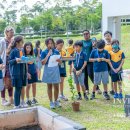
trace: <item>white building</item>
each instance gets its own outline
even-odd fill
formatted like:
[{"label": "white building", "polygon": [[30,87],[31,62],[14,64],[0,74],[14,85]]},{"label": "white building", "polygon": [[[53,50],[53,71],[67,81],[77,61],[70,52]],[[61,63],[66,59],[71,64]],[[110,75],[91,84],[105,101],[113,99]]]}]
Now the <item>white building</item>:
[{"label": "white building", "polygon": [[115,38],[121,40],[120,37],[121,39],[121,19],[125,18],[126,19],[130,17],[130,0],[102,0],[103,10],[103,18],[102,25],[103,33],[107,30],[111,31],[113,34],[113,38]]}]

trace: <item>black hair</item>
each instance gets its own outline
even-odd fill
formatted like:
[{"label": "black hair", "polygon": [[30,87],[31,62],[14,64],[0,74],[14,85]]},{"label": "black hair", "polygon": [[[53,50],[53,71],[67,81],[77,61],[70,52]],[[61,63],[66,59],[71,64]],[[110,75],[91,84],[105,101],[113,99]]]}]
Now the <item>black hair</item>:
[{"label": "black hair", "polygon": [[73,40],[71,39],[69,39],[68,42],[69,45],[72,45],[73,44]]},{"label": "black hair", "polygon": [[104,34],[105,37],[106,34],[110,34],[112,38],[112,32],[108,31],[107,30]]},{"label": "black hair", "polygon": [[83,46],[83,42],[78,40],[78,41],[75,42],[74,46],[78,46],[82,47]]},{"label": "black hair", "polygon": [[82,33],[87,32],[90,34],[90,31],[86,29],[82,31],[84,32]]},{"label": "black hair", "polygon": [[40,44],[40,41],[38,39],[35,44],[35,47],[38,48],[39,48]]},{"label": "black hair", "polygon": [[116,39],[113,40],[111,45],[112,45],[116,43],[119,45],[120,44],[118,40]]},{"label": "black hair", "polygon": [[57,40],[56,41],[56,45],[63,43],[64,45],[64,43],[63,39],[59,39]]},{"label": "black hair", "polygon": [[31,48],[31,51],[29,55],[31,55],[32,57],[33,53],[33,46],[31,42],[26,42],[24,45],[24,49],[25,57],[27,55],[26,48],[28,46],[32,47]]},{"label": "black hair", "polygon": [[102,40],[97,41],[97,48],[100,49],[104,49],[105,45],[105,41],[101,39]]},{"label": "black hair", "polygon": [[53,39],[54,38],[50,38],[50,37],[46,39],[45,42],[46,46],[47,46],[50,40],[51,40],[54,46],[55,49],[55,43]]},{"label": "black hair", "polygon": [[23,40],[23,36],[19,35],[17,36],[15,36],[12,43],[12,48],[10,49],[14,49],[17,45],[19,42]]}]

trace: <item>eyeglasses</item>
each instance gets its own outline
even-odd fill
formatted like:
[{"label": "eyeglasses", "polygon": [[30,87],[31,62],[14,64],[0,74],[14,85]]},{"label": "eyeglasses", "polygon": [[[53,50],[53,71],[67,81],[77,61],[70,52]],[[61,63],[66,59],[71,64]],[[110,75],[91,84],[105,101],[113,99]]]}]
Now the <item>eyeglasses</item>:
[{"label": "eyeglasses", "polygon": [[89,35],[89,33],[85,33],[82,35]]}]

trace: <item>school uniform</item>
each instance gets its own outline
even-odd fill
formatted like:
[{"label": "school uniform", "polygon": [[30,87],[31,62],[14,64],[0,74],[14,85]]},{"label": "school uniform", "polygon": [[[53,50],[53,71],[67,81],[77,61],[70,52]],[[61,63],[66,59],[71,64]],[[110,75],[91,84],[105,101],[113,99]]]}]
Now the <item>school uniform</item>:
[{"label": "school uniform", "polygon": [[[37,58],[36,61],[36,65],[37,69],[41,70],[42,66],[40,59],[40,57],[38,57],[38,53],[37,48],[34,48],[34,53]],[[42,51],[40,48],[40,56],[42,52]]]},{"label": "school uniform", "polygon": [[21,91],[23,86],[26,86],[27,82],[27,75],[26,64],[24,63],[20,64],[22,63],[17,63],[16,58],[20,58],[23,54],[22,50],[17,50],[19,49],[15,48],[11,51],[9,58],[10,57],[9,63],[10,69],[10,73],[12,81],[12,86],[15,87],[15,92],[14,96],[15,106],[19,106],[20,104],[20,99]]},{"label": "school uniform", "polygon": [[[2,91],[4,89],[3,78],[2,70],[0,70],[0,91]],[[3,64],[3,62],[1,58],[0,59],[0,64]]]},{"label": "school uniform", "polygon": [[38,82],[38,77],[36,68],[36,64],[31,62],[29,63],[28,64],[28,72],[31,76],[31,79],[28,79],[28,84],[30,84]]},{"label": "school uniform", "polygon": [[[108,75],[109,77],[108,72],[108,63],[104,61],[98,62],[99,61],[95,61],[93,66],[94,74],[94,84],[96,85],[100,85],[101,84],[101,80],[103,84],[106,85],[110,82],[109,81]],[[104,50],[101,52],[98,51],[98,49],[94,49],[96,50],[93,50],[90,56],[90,58],[95,59],[99,58],[103,58],[110,59],[110,55],[109,55],[108,51]]]},{"label": "school uniform", "polygon": [[[48,65],[50,57],[49,57],[45,65],[44,66],[44,71],[42,80],[44,83],[51,84],[55,84],[60,83],[60,75],[59,66],[52,67],[48,67]],[[42,52],[41,56],[41,60],[45,59],[45,58],[47,55],[49,51],[50,50],[46,49]],[[56,49],[52,49],[52,55],[60,55],[58,51]]]},{"label": "school uniform", "polygon": [[[74,66],[74,68],[77,70],[75,71],[79,71],[83,66],[85,61],[86,62],[87,62],[87,58],[86,54],[82,51],[79,53],[76,52],[75,54],[75,58],[73,62]],[[81,86],[85,86],[84,81],[85,73],[84,75],[85,70],[83,70],[81,74],[77,76],[75,72],[74,73],[74,78],[75,84],[80,84]]]},{"label": "school uniform", "polygon": [[[123,59],[125,59],[125,56],[122,50],[120,50],[117,52],[111,51],[110,53],[110,57],[113,68],[116,69],[119,67]],[[115,73],[111,68],[111,76],[112,82],[122,81],[121,72],[122,74],[122,67],[121,70],[117,73]]]}]

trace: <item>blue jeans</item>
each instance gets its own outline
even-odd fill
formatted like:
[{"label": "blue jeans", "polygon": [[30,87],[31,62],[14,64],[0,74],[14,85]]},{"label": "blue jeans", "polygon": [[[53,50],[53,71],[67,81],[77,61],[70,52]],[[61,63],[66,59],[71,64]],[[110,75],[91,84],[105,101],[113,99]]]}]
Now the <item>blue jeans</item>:
[{"label": "blue jeans", "polygon": [[14,104],[15,106],[19,106],[20,104],[20,97],[21,95],[22,87],[15,87],[14,98]]}]

